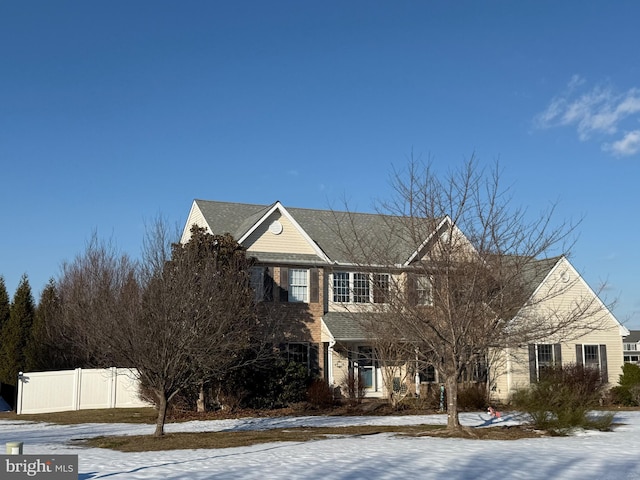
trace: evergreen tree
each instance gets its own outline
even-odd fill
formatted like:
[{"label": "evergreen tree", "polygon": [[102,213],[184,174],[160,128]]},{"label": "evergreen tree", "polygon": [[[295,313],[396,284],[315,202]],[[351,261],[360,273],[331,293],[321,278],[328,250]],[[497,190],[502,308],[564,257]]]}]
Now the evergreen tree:
[{"label": "evergreen tree", "polygon": [[[6,289],[4,278],[0,275],[0,331],[1,333],[4,326],[8,321],[10,314],[10,301],[8,293]],[[1,351],[2,337],[0,334],[0,349]]]},{"label": "evergreen tree", "polygon": [[29,341],[35,313],[35,306],[27,276],[23,275],[10,308],[9,320],[3,325],[2,334],[3,341],[0,351],[0,382],[16,386],[18,372],[24,369],[26,364],[25,352]]},{"label": "evergreen tree", "polygon": [[[35,313],[33,324],[31,328],[29,342],[27,343],[25,357],[25,371],[38,371],[52,369],[56,369],[59,364],[65,363],[58,359],[61,357],[57,344],[49,334],[59,317],[60,305],[56,287],[53,279],[50,279],[48,283],[42,292]],[[62,368],[67,367],[65,364]]]}]

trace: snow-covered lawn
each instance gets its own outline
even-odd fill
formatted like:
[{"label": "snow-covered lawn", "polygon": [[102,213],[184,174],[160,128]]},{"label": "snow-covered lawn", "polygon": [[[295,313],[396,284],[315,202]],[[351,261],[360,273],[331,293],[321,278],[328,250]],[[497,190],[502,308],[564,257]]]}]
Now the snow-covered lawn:
[{"label": "snow-covered lawn", "polygon": [[[428,437],[403,437],[385,434],[318,440],[301,443],[272,443],[240,448],[129,453],[75,446],[68,441],[102,435],[152,434],[153,425],[105,424],[58,425],[17,421],[0,421],[0,442],[24,441],[24,454],[79,454],[79,479],[252,479],[390,479],[405,478],[428,479],[640,479],[640,412],[621,412],[616,414],[615,422],[623,423],[612,432],[583,432],[570,437],[555,437],[506,441],[471,440]],[[190,431],[225,431],[274,428],[358,425],[405,425],[446,423],[446,415],[367,417],[314,417],[256,418],[167,424],[167,432]],[[483,413],[461,414],[461,422],[470,427],[491,424],[490,415]],[[501,425],[517,423],[518,419],[507,415]]]}]

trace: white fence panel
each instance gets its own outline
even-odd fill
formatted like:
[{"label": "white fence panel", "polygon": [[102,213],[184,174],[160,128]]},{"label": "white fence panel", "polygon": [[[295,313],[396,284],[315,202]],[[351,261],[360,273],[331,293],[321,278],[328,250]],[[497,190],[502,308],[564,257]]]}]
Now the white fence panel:
[{"label": "white fence panel", "polygon": [[16,410],[17,414],[42,413],[86,409],[111,408],[130,408],[151,406],[146,402],[138,398],[139,382],[135,375],[135,370],[111,368],[108,369],[77,369],[70,371],[44,372],[34,372],[24,373],[19,377]]}]

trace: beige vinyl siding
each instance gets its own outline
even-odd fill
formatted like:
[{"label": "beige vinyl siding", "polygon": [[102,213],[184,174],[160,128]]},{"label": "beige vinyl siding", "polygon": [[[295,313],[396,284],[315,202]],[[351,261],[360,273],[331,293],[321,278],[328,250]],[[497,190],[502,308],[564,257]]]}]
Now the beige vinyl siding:
[{"label": "beige vinyl siding", "polygon": [[[304,254],[317,254],[314,249],[295,226],[291,223],[287,217],[283,215],[278,211],[275,211],[263,222],[255,229],[243,243],[248,251],[281,253]],[[270,233],[269,226],[276,220],[282,224],[282,232],[279,234]]]},{"label": "beige vinyl siding", "polygon": [[200,209],[194,200],[186,223],[183,232],[181,239],[181,243],[186,243],[190,240],[191,236],[191,227],[195,224],[200,227],[205,228],[210,232],[210,229]]},{"label": "beige vinyl siding", "polygon": [[[533,306],[522,313],[522,317],[531,322],[544,322],[557,315],[571,315],[576,308],[586,310],[584,322],[576,322],[575,327],[561,337],[544,339],[540,339],[535,343],[550,344],[561,343],[561,364],[576,363],[576,344],[587,345],[606,345],[607,365],[607,372],[609,387],[617,384],[623,365],[622,337],[621,326],[606,307],[566,260],[561,260],[533,297]],[[528,346],[524,345],[520,348],[507,350],[502,352],[494,368],[498,372],[492,396],[505,402],[516,389],[527,387],[530,383]]]}]

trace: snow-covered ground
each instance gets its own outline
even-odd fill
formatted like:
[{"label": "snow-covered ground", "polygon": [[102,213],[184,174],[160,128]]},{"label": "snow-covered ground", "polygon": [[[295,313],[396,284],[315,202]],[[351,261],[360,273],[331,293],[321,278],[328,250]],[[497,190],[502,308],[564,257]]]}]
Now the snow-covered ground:
[{"label": "snow-covered ground", "polygon": [[[385,434],[318,440],[301,443],[275,443],[228,449],[186,450],[139,453],[124,453],[108,450],[75,446],[68,441],[101,435],[152,434],[152,425],[105,424],[57,425],[16,421],[0,421],[0,442],[24,441],[24,454],[79,454],[79,479],[252,479],[390,479],[403,478],[460,480],[465,479],[640,479],[640,412],[621,412],[616,414],[616,422],[623,423],[612,432],[585,432],[569,437],[542,438],[507,441],[470,440],[422,437],[402,437]],[[380,425],[445,424],[445,415],[389,417],[302,417],[264,418],[194,422],[167,425],[167,432],[190,431],[226,431],[307,426]],[[487,413],[461,414],[461,423],[471,426],[489,425],[493,422]],[[506,414],[502,425],[517,423],[518,419]]]}]

